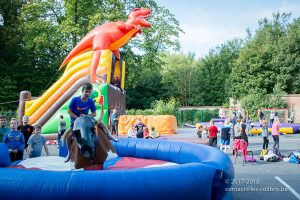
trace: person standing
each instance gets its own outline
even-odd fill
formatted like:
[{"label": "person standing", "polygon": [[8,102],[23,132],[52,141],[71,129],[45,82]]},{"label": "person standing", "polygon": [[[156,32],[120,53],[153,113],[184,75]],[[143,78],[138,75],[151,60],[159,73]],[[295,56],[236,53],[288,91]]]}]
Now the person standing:
[{"label": "person standing", "polygon": [[12,162],[23,159],[23,155],[25,144],[24,134],[17,129],[18,125],[17,120],[14,118],[12,118],[10,122],[10,128],[11,128],[5,135],[3,139],[3,143],[7,143],[9,151],[9,153],[11,161]]},{"label": "person standing", "polygon": [[235,134],[239,134],[240,133],[236,132],[235,127],[237,123],[241,124],[240,123],[240,122],[241,121],[237,122],[237,118],[238,119],[235,112],[233,112],[232,118],[230,122],[232,123],[232,136],[233,142],[235,138]]},{"label": "person standing", "polygon": [[25,149],[27,149],[28,145],[27,143],[30,136],[32,135],[33,131],[33,125],[32,127],[29,123],[29,117],[25,115],[24,115],[22,119],[22,123],[23,123],[22,125],[18,126],[18,130],[22,132],[24,136],[25,142]]},{"label": "person standing", "polygon": [[41,131],[41,126],[39,125],[35,125],[33,131],[33,135],[31,135],[28,141],[27,155],[27,159],[28,158],[40,157],[42,152],[42,147],[44,147],[45,151],[47,156],[49,156],[49,152],[46,144],[46,140],[44,136],[40,135]]},{"label": "person standing", "polygon": [[212,119],[210,122],[210,126],[208,130],[209,136],[208,134],[209,138],[209,146],[216,147],[217,147],[217,136],[218,128],[214,125],[214,121]]},{"label": "person standing", "polygon": [[233,140],[234,142],[234,139],[236,139],[237,136],[238,138],[241,134],[241,120],[242,119],[238,118],[235,125],[234,124],[233,130],[234,128],[234,134],[235,132]]},{"label": "person standing", "polygon": [[257,115],[260,125],[262,125],[262,120],[263,120],[265,116],[263,112],[260,110],[262,109],[258,109],[257,114]]},{"label": "person standing", "polygon": [[272,136],[274,141],[273,150],[275,154],[279,154],[279,133],[280,123],[280,119],[278,118],[276,118],[272,126]]},{"label": "person standing", "polygon": [[271,127],[274,122],[275,115],[275,111],[273,109],[270,113],[270,123]]},{"label": "person standing", "polygon": [[117,136],[118,136],[118,114],[116,109],[113,109],[113,111],[111,115],[110,114],[111,125],[112,131],[111,132]]},{"label": "person standing", "polygon": [[59,141],[62,135],[63,135],[66,130],[66,121],[64,120],[64,116],[62,115],[60,115],[58,123],[58,139]]},{"label": "person standing", "polygon": [[0,143],[3,142],[3,139],[6,133],[10,130],[7,126],[7,118],[4,116],[0,116]]},{"label": "person standing", "polygon": [[250,114],[248,114],[248,116],[246,120],[246,132],[248,136],[252,135],[251,132],[251,124],[252,122]]},{"label": "person standing", "polygon": [[[269,139],[268,140],[269,135],[268,128],[268,124],[266,119],[265,118],[262,122],[262,128],[263,144],[263,150],[267,150],[268,149]],[[272,122],[271,124],[273,124]]]},{"label": "person standing", "polygon": [[230,133],[231,125],[230,127],[229,122],[230,121],[226,120],[225,119],[224,124],[221,129],[221,141],[220,150],[223,150],[223,145],[224,147],[224,151],[226,154],[226,150],[230,148],[229,144],[230,142]]}]

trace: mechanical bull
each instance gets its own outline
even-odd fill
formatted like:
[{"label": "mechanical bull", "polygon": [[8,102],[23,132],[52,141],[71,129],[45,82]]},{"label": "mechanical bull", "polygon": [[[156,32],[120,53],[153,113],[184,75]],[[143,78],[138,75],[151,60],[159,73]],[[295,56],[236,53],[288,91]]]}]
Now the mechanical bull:
[{"label": "mechanical bull", "polygon": [[83,116],[77,118],[74,122],[73,130],[69,129],[67,130],[62,139],[62,143],[64,144],[65,138],[72,132],[72,138],[70,144],[68,145],[69,153],[69,158],[74,164],[74,168],[77,169],[91,167],[101,164],[102,166],[106,159],[107,160],[112,158],[117,157],[116,151],[110,140],[117,141],[110,133],[106,126],[101,122],[102,116],[97,122],[93,117],[87,116]]}]

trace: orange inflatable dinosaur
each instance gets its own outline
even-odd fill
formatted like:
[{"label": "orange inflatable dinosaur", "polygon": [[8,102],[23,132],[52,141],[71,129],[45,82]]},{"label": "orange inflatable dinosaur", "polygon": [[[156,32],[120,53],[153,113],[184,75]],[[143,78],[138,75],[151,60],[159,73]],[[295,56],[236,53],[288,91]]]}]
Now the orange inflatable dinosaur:
[{"label": "orange inflatable dinosaur", "polygon": [[93,55],[91,63],[90,72],[90,76],[91,82],[104,82],[99,76],[98,78],[96,72],[100,61],[101,50],[109,50],[113,52],[118,59],[120,59],[120,55],[118,49],[127,43],[131,38],[136,36],[136,34],[141,33],[141,27],[150,28],[151,24],[144,19],[149,17],[151,13],[150,9],[142,8],[136,8],[130,13],[126,22],[121,21],[113,22],[109,22],[99,26],[94,29],[85,36],[74,48],[68,55],[60,66],[59,70],[69,62],[72,58],[86,50],[93,48]]}]

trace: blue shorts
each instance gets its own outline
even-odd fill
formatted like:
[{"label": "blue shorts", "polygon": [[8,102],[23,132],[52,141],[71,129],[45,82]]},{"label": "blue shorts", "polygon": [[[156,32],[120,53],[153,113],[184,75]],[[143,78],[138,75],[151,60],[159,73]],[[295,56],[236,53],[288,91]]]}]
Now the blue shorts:
[{"label": "blue shorts", "polygon": [[229,145],[229,140],[227,139],[221,139],[221,144],[225,145]]}]

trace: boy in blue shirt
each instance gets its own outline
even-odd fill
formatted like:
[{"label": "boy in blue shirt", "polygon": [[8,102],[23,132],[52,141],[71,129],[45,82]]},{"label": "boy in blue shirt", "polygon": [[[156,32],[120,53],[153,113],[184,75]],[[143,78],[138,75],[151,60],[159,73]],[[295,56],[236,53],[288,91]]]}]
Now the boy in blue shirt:
[{"label": "boy in blue shirt", "polygon": [[12,162],[23,159],[23,153],[25,145],[25,141],[24,138],[23,133],[17,130],[18,125],[16,119],[14,118],[12,118],[10,122],[10,126],[11,130],[8,131],[5,135],[3,141],[5,143],[7,143],[9,149],[9,153],[11,161]]},{"label": "boy in blue shirt", "polygon": [[49,153],[48,148],[46,144],[46,139],[44,136],[40,135],[42,129],[40,125],[35,125],[33,128],[33,133],[29,138],[28,142],[27,155],[28,158],[40,157],[42,152],[42,148],[44,147],[45,151],[47,156],[49,156]]},{"label": "boy in blue shirt", "polygon": [[[72,136],[72,131],[74,122],[77,118],[85,115],[89,115],[89,116],[94,117],[96,116],[96,108],[95,104],[93,100],[89,98],[93,89],[93,87],[91,83],[84,83],[82,87],[82,95],[77,97],[74,97],[71,101],[70,106],[69,104],[68,114],[70,115],[71,123],[70,130],[67,130],[65,134],[66,134],[66,141],[68,149],[70,148]],[[66,158],[65,162],[68,162],[70,159],[69,153]],[[89,111],[91,111],[90,115],[89,112]]]}]

